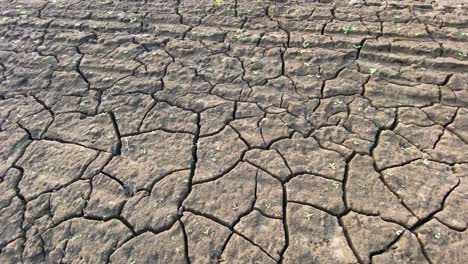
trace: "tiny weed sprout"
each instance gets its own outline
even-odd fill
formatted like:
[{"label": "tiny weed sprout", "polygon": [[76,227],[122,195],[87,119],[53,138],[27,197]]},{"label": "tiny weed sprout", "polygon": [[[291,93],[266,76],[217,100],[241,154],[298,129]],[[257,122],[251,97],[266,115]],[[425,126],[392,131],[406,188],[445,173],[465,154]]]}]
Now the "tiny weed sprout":
[{"label": "tiny weed sprout", "polygon": [[307,42],[304,42],[302,46],[305,48],[307,48],[311,45]]},{"label": "tiny weed sprout", "polygon": [[353,48],[358,49],[359,49],[363,46],[356,44],[355,45],[354,43]]},{"label": "tiny weed sprout", "polygon": [[399,20],[401,17],[398,15],[394,15],[394,18],[395,20]]},{"label": "tiny weed sprout", "polygon": [[215,4],[218,6],[222,5],[224,1],[225,0],[214,0]]},{"label": "tiny weed sprout", "polygon": [[208,227],[203,233],[203,234],[208,235],[209,235],[210,231],[210,230]]},{"label": "tiny weed sprout", "polygon": [[343,25],[345,26],[341,26],[343,27],[341,28],[344,34],[347,34],[351,32],[356,31],[356,28],[353,26]]},{"label": "tiny weed sprout", "polygon": [[137,261],[133,260],[128,263],[130,264],[136,264],[136,262]]},{"label": "tiny weed sprout", "polygon": [[331,169],[335,170],[336,168],[336,167],[335,163],[328,163],[328,165]]},{"label": "tiny weed sprout", "polygon": [[369,72],[372,76],[377,70],[376,68],[369,68]]},{"label": "tiny weed sprout", "polygon": [[342,30],[344,34],[348,34],[349,32],[349,26],[342,26]]},{"label": "tiny weed sprout", "polygon": [[458,57],[463,58],[467,58],[468,57],[468,53],[464,52],[459,52],[457,53]]},{"label": "tiny weed sprout", "polygon": [[462,31],[461,36],[466,37],[468,37],[468,32],[463,32]]},{"label": "tiny weed sprout", "polygon": [[174,241],[176,240],[176,236],[171,236],[171,240]]},{"label": "tiny weed sprout", "polygon": [[408,147],[401,147],[400,149],[405,152],[409,152],[410,150],[410,148]]},{"label": "tiny weed sprout", "polygon": [[312,213],[306,211],[305,213],[304,211],[305,218],[308,220],[310,220],[313,215]]},{"label": "tiny weed sprout", "polygon": [[245,31],[245,29],[239,28],[240,29],[236,29],[234,33],[234,38],[237,39],[241,38],[242,37],[242,33],[246,32]]},{"label": "tiny weed sprout", "polygon": [[333,185],[337,190],[340,186],[340,183],[336,181],[335,182],[334,180]]},{"label": "tiny weed sprout", "polygon": [[441,237],[441,233],[438,232],[434,235],[436,239],[440,239]]}]

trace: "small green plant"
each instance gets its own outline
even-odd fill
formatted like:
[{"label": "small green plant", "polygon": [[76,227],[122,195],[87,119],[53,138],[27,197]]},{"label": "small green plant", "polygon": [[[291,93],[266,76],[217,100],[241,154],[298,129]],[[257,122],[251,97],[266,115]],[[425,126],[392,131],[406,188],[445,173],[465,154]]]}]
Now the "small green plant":
[{"label": "small green plant", "polygon": [[133,260],[128,263],[130,264],[136,264],[136,260]]},{"label": "small green plant", "polygon": [[335,182],[334,180],[333,185],[337,190],[340,186],[340,183],[336,181]]},{"label": "small green plant", "polygon": [[353,26],[343,25],[342,28],[341,28],[344,34],[348,34],[348,33],[356,31],[356,28]]},{"label": "small green plant", "polygon": [[215,5],[219,6],[223,4],[224,0],[214,0],[215,4]]},{"label": "small green plant", "polygon": [[373,67],[369,68],[369,73],[372,75],[377,72],[377,69],[375,68],[371,68]]},{"label": "small green plant", "polygon": [[245,29],[239,28],[240,29],[236,29],[234,33],[234,38],[236,39],[240,39],[243,35],[243,34],[245,31]]},{"label": "small green plant", "polygon": [[356,44],[355,45],[354,43],[353,48],[358,49],[359,49],[363,46]]},{"label": "small green plant", "polygon": [[331,169],[335,170],[336,168],[336,167],[335,163],[328,163],[328,165]]},{"label": "small green plant", "polygon": [[[332,103],[335,105],[342,105],[344,102],[341,100],[339,99],[335,101]],[[333,163],[329,163],[328,166],[335,166],[335,164]]]},{"label": "small green plant", "polygon": [[171,236],[171,240],[174,241],[176,240],[176,236],[172,235],[174,236]]},{"label": "small green plant", "polygon": [[305,42],[302,44],[303,48],[307,48],[311,45],[307,42]]},{"label": "small green plant", "polygon": [[410,147],[401,147],[400,149],[405,152],[410,152]]},{"label": "small green plant", "polygon": [[398,15],[394,15],[394,18],[395,20],[399,20],[401,17]]},{"label": "small green plant", "polygon": [[440,239],[441,238],[441,234],[442,233],[438,232],[433,236],[437,239]]},{"label": "small green plant", "polygon": [[311,220],[311,217],[314,215],[312,213],[305,211],[307,212],[304,212],[305,217],[307,220]]},{"label": "small green plant", "polygon": [[210,231],[210,228],[207,228],[203,233],[203,234],[208,235],[209,235]]},{"label": "small green plant", "polygon": [[468,53],[464,52],[458,52],[457,55],[459,57],[463,59],[463,58],[467,58],[468,57]]},{"label": "small green plant", "polygon": [[114,138],[114,134],[111,132],[107,133],[106,132],[105,137],[108,139],[113,139]]},{"label": "small green plant", "polygon": [[348,34],[350,29],[350,27],[348,26],[342,26],[342,30],[344,34]]},{"label": "small green plant", "polygon": [[462,32],[461,35],[463,37],[468,37],[468,32]]}]

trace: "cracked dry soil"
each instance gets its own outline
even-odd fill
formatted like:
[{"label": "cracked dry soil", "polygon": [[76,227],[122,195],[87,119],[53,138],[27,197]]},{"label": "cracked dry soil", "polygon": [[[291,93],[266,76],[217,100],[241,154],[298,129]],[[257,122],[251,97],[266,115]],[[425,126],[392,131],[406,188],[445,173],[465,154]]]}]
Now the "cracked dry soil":
[{"label": "cracked dry soil", "polygon": [[465,263],[468,258],[468,6],[466,0],[450,1],[307,0],[287,1],[225,0],[219,5],[210,0],[146,1],[33,0],[14,1],[0,0],[0,263],[390,263]]}]

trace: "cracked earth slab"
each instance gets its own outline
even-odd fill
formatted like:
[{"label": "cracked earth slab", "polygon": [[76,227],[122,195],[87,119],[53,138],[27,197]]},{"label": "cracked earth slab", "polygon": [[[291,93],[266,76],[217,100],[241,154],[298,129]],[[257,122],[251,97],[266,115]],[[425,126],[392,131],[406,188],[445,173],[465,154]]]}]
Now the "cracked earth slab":
[{"label": "cracked earth slab", "polygon": [[451,0],[386,1],[366,0],[240,0],[104,1],[0,0],[0,227],[0,263],[436,263],[463,263],[467,259],[468,193],[468,2]]}]

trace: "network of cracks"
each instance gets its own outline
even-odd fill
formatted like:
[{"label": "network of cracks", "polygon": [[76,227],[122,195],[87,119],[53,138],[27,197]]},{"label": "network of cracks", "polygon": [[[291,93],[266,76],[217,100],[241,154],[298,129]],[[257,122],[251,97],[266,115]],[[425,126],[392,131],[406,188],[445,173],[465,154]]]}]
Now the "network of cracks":
[{"label": "network of cracks", "polygon": [[212,0],[104,1],[0,1],[0,226],[0,263],[422,263],[463,263],[467,260],[468,189],[468,6],[461,1],[304,1]]}]

